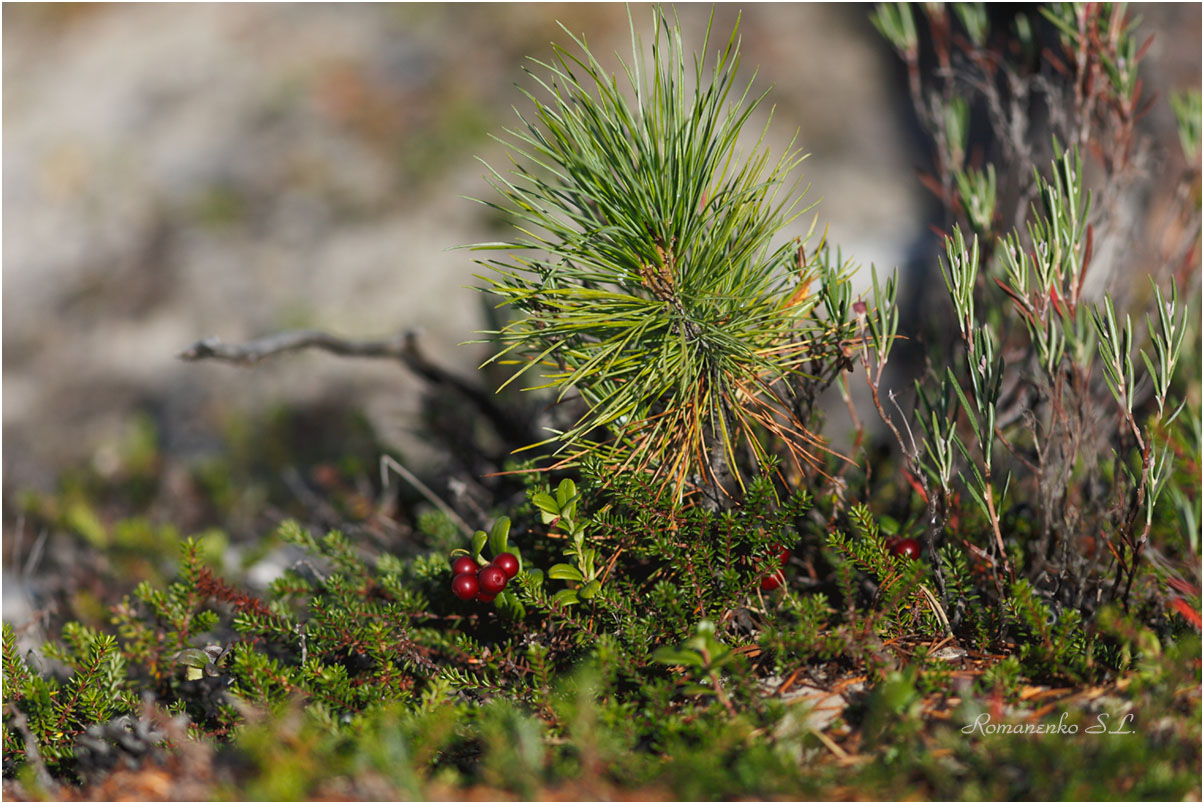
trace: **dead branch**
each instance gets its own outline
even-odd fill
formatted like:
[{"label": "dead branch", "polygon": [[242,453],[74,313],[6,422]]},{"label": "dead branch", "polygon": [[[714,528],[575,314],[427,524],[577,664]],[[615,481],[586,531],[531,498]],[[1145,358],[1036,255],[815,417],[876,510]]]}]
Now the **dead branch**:
[{"label": "dead branch", "polygon": [[273,334],[241,344],[228,344],[216,337],[201,339],[177,355],[181,359],[190,361],[213,359],[243,365],[249,365],[281,353],[309,348],[318,348],[342,356],[391,358],[406,362],[414,350],[414,333],[406,331],[388,339],[372,340],[349,340],[317,330],[294,330]]},{"label": "dead branch", "polygon": [[176,355],[185,361],[214,360],[246,366],[283,353],[313,348],[346,357],[383,358],[396,360],[412,372],[432,384],[450,388],[471,402],[490,422],[501,437],[513,447],[525,446],[537,440],[528,427],[516,417],[500,409],[486,393],[471,383],[431,362],[418,348],[416,332],[404,331],[389,338],[361,340],[348,339],[317,330],[304,329],[286,331],[269,335],[240,344],[229,344],[216,337],[200,339]]}]

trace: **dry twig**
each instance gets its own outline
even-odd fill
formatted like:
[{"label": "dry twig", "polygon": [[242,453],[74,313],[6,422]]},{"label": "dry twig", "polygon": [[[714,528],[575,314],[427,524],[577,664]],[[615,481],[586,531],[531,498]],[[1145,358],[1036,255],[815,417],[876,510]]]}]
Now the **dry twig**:
[{"label": "dry twig", "polygon": [[537,440],[524,423],[500,409],[486,393],[469,382],[431,362],[419,349],[415,331],[404,331],[388,338],[360,340],[348,339],[318,330],[302,329],[276,333],[240,344],[229,344],[216,337],[200,339],[176,355],[186,361],[214,360],[246,366],[280,354],[312,348],[347,357],[383,358],[396,360],[412,372],[435,385],[448,387],[471,402],[490,422],[499,435],[513,447],[524,446]]}]

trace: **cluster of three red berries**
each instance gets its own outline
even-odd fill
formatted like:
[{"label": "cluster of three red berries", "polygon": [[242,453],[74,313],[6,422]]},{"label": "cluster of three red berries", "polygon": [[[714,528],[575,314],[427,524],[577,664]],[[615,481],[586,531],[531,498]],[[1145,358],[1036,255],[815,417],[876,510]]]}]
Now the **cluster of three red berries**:
[{"label": "cluster of three red berries", "polygon": [[506,552],[500,554],[490,563],[481,568],[472,557],[465,555],[455,559],[452,565],[453,574],[452,591],[459,598],[466,601],[475,600],[484,603],[492,602],[496,596],[519,571],[519,561],[514,554]]}]

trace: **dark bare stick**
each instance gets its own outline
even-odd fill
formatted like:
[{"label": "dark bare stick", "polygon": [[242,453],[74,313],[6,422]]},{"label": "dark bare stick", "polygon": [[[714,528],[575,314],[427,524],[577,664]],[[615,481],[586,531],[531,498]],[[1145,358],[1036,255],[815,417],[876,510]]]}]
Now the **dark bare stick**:
[{"label": "dark bare stick", "polygon": [[201,339],[177,355],[181,359],[191,361],[206,359],[214,359],[242,365],[249,365],[284,352],[310,348],[318,348],[343,356],[391,358],[408,363],[412,356],[414,336],[412,332],[403,332],[389,339],[377,340],[349,340],[316,330],[293,330],[270,335],[241,344],[228,344],[215,337]]},{"label": "dark bare stick", "polygon": [[283,353],[311,348],[320,349],[340,356],[393,359],[401,363],[408,369],[429,382],[450,387],[473,403],[490,422],[505,441],[517,447],[529,444],[538,439],[517,418],[502,411],[485,392],[463,379],[430,362],[418,349],[416,333],[406,330],[390,338],[362,340],[347,339],[317,330],[306,329],[280,332],[240,344],[229,344],[216,337],[201,339],[176,355],[182,360],[195,361],[209,359],[246,366]]}]

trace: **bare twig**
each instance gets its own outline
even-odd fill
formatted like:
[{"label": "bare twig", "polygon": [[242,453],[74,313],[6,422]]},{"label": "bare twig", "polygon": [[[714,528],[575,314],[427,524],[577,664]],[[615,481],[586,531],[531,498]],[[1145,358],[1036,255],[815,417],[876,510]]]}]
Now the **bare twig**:
[{"label": "bare twig", "polygon": [[915,440],[914,435],[908,423],[908,418],[900,406],[897,400],[897,395],[893,388],[888,391],[888,399],[900,414],[911,448],[910,455],[912,460],[913,468],[920,469],[915,464],[916,459],[920,454],[920,449]]},{"label": "bare twig", "polygon": [[880,419],[888,426],[908,461],[913,461],[913,453],[908,450],[908,443],[892,420],[886,413],[879,399],[879,385],[882,369],[880,365],[876,376],[872,374],[869,360],[864,350],[860,356],[865,372],[866,380],[870,390],[872,401]]},{"label": "bare twig", "polygon": [[281,353],[309,348],[317,348],[344,356],[367,357],[386,357],[406,362],[408,353],[413,347],[414,333],[405,331],[391,338],[374,340],[349,340],[317,330],[291,330],[270,335],[240,344],[228,344],[216,337],[201,339],[177,355],[181,359],[190,361],[213,359],[245,365],[252,364]]},{"label": "bare twig", "polygon": [[300,659],[301,666],[304,667],[307,663],[308,658],[307,643],[307,635],[302,624],[298,623],[294,626],[294,633],[298,636],[301,654]]},{"label": "bare twig", "polygon": [[1010,580],[1014,581],[1014,573],[1007,555],[1001,533],[999,517],[995,509],[991,472],[989,462],[985,467],[985,487],[983,496],[985,499],[988,517],[995,537],[995,544],[1004,570]]},{"label": "bare twig", "polygon": [[944,635],[948,638],[952,638],[952,631],[949,620],[940,601],[926,586],[920,583],[919,587],[931,609],[936,616],[942,627]]},{"label": "bare twig", "polygon": [[239,344],[229,344],[216,337],[201,339],[177,354],[178,358],[188,361],[215,360],[246,366],[283,353],[312,348],[323,350],[340,356],[393,359],[404,365],[407,369],[433,384],[449,387],[470,401],[490,422],[499,435],[513,447],[524,446],[538,440],[519,417],[508,415],[495,404],[489,395],[471,383],[431,362],[418,348],[417,335],[412,331],[404,331],[390,338],[360,340],[348,339],[318,330],[303,329],[280,332]]},{"label": "bare twig", "polygon": [[381,478],[383,486],[388,487],[388,470],[391,469],[408,482],[421,494],[454,522],[467,537],[472,535],[473,529],[445,502],[403,465],[388,455],[382,455],[381,460]]},{"label": "bare twig", "polygon": [[810,732],[830,751],[843,763],[849,763],[853,758],[842,748],[818,728],[811,727]]},{"label": "bare twig", "polygon": [[[854,452],[862,445],[864,438],[864,427],[857,414],[856,409],[846,382],[844,378],[840,376],[838,386],[840,394],[847,407],[854,430],[855,434],[852,452]],[[841,467],[842,473],[847,464]]]}]

